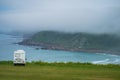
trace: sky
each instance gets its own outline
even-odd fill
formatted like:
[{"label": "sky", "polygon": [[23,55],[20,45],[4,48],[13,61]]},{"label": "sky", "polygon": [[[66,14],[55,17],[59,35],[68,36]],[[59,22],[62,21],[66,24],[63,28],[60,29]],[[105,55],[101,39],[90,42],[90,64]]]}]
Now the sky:
[{"label": "sky", "polygon": [[0,31],[16,31],[14,30],[21,31],[36,31],[53,30],[69,32],[81,32],[100,33],[119,33],[120,29],[120,0],[0,0]]}]

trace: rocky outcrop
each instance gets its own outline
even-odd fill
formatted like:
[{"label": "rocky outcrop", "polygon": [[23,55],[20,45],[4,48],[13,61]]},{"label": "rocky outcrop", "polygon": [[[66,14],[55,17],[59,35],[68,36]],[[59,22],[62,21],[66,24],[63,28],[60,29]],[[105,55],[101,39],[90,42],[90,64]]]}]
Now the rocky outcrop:
[{"label": "rocky outcrop", "polygon": [[119,36],[112,34],[96,34],[80,33],[68,33],[49,31],[41,31],[43,32],[39,32],[28,38],[23,40],[24,41],[17,43],[20,45],[36,46],[42,49],[58,50],[73,51],[82,52],[80,51],[84,52],[101,53],[108,53],[119,54],[120,56],[120,49],[119,51],[120,45],[120,36]]},{"label": "rocky outcrop", "polygon": [[51,50],[61,50],[68,51],[81,52],[85,52],[98,53],[108,53],[113,54],[120,55],[120,53],[119,52],[115,52],[110,50],[103,50],[97,49],[93,48],[95,49],[91,48],[92,49],[88,48],[80,48],[82,47],[76,48],[70,48],[62,46],[55,44],[46,43],[40,42],[34,42],[29,39],[26,39],[21,42],[18,42],[19,45],[23,45],[32,46],[36,46],[40,48],[40,49]]}]

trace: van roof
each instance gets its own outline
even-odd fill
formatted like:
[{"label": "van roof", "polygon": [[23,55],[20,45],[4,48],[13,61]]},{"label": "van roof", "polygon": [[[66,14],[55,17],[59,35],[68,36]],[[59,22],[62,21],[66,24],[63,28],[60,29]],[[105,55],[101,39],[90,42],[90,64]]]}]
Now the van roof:
[{"label": "van roof", "polygon": [[14,53],[25,53],[25,51],[23,50],[18,50],[14,51]]}]

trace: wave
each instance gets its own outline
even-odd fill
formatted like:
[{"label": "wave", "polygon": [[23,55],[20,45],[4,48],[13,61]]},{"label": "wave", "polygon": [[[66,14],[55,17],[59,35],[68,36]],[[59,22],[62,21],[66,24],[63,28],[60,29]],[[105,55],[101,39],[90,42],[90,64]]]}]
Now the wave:
[{"label": "wave", "polygon": [[97,53],[95,54],[104,55],[109,55],[106,53]]},{"label": "wave", "polygon": [[104,64],[109,63],[109,61],[108,63],[109,59],[104,59],[106,60],[94,61],[91,63],[96,64]]},{"label": "wave", "polygon": [[120,57],[120,56],[116,55],[111,55],[109,56],[116,57]]},{"label": "wave", "polygon": [[120,63],[120,59],[116,59],[112,62],[115,63]]}]

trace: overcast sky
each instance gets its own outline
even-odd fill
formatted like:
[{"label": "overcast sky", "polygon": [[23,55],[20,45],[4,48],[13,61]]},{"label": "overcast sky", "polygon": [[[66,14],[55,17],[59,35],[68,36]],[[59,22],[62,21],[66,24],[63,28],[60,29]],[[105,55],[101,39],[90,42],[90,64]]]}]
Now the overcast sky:
[{"label": "overcast sky", "polygon": [[105,33],[109,32],[111,33],[116,32],[116,33],[120,31],[120,0],[0,0],[0,30],[9,31],[19,30],[24,31],[35,31],[50,30],[54,30],[72,32],[84,32],[101,33]]}]

